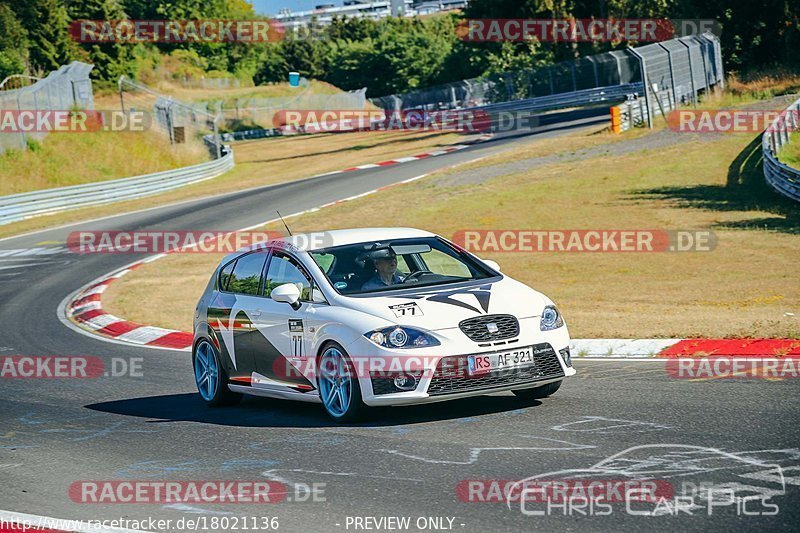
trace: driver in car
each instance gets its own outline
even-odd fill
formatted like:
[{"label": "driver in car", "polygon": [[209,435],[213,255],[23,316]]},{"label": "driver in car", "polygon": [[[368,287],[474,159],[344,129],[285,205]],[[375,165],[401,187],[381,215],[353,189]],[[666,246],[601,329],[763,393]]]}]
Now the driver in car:
[{"label": "driver in car", "polygon": [[375,275],[362,286],[362,291],[369,291],[376,290],[402,283],[403,279],[397,272],[397,255],[390,249],[378,252],[379,257],[373,257],[373,263],[376,270]]}]

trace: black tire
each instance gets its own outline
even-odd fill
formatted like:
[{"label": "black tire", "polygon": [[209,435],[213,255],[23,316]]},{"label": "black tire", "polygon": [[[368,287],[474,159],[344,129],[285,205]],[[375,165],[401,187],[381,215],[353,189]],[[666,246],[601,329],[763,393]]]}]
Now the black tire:
[{"label": "black tire", "polygon": [[513,394],[519,398],[525,400],[534,400],[546,398],[555,393],[560,387],[563,381],[558,381],[556,382],[550,383],[543,386],[521,390],[512,390]]},{"label": "black tire", "polygon": [[[334,342],[329,342],[323,346],[318,356],[317,375],[317,386],[320,396],[323,401],[322,406],[328,416],[337,423],[347,423],[356,422],[364,419],[369,411],[369,409],[363,402],[359,381],[355,368],[350,360],[349,356],[342,346]],[[347,409],[342,413],[338,413],[327,405],[323,394],[326,389],[323,385],[322,381],[323,375],[323,359],[330,350],[338,351],[344,359],[349,369],[348,376],[351,394],[349,403]]]},{"label": "black tire", "polygon": [[[209,406],[216,407],[229,406],[237,404],[242,400],[243,395],[232,391],[228,388],[229,378],[218,352],[211,342],[204,338],[194,346],[193,353],[192,362],[199,394],[205,403]],[[197,363],[198,351],[205,350],[204,352],[214,358],[218,376],[216,383],[211,392],[200,390],[200,384],[197,377]]]}]

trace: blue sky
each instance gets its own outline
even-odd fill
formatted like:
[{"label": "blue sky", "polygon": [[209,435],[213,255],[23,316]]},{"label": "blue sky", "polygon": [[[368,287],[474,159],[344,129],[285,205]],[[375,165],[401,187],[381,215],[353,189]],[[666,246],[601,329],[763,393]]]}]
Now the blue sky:
[{"label": "blue sky", "polygon": [[299,11],[312,9],[317,5],[333,3],[339,5],[343,4],[341,0],[249,0],[254,6],[257,13],[264,14],[275,14],[282,8],[287,7],[294,11]]}]

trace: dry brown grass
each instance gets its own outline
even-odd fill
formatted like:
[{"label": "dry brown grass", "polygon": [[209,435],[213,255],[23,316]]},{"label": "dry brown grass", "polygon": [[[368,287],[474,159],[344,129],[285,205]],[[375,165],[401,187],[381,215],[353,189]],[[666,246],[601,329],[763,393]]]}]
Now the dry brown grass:
[{"label": "dry brown grass", "polygon": [[127,132],[94,132],[90,133],[52,133],[40,142],[32,143],[27,151],[9,151],[0,155],[0,196],[31,191],[134,176],[196,164],[209,159],[207,150],[199,142],[170,146],[163,136],[154,132],[137,133]]},{"label": "dry brown grass", "polygon": [[157,86],[158,90],[184,101],[198,101],[221,100],[227,104],[232,104],[237,99],[262,98],[278,98],[297,95],[302,92],[309,94],[334,94],[342,91],[336,87],[323,81],[310,80],[308,88],[298,88],[292,87],[287,83],[277,83],[258,86],[229,89],[193,89],[185,88],[179,85],[163,83]]},{"label": "dry brown grass", "polygon": [[774,69],[770,71],[757,72],[745,76],[731,75],[726,81],[726,90],[736,96],[751,96],[761,99],[765,99],[780,95],[800,92],[800,72],[784,69]]},{"label": "dry brown grass", "polygon": [[[334,94],[342,91],[331,84],[311,79],[309,88],[300,89],[292,87],[287,83],[279,83],[257,86],[244,87],[229,89],[205,89],[185,88],[179,84],[162,81],[153,85],[154,89],[164,94],[186,102],[194,102],[214,100],[220,100],[231,105],[236,99],[259,98],[277,98],[289,96],[296,96],[300,91],[305,91],[309,94]],[[119,96],[116,91],[99,91],[95,96],[95,104],[98,109],[119,109]]]},{"label": "dry brown grass", "polygon": [[[479,185],[441,186],[434,177],[296,218],[292,223],[294,231],[385,225],[388,219],[393,225],[425,228],[450,238],[459,229],[585,229],[714,229],[719,243],[713,252],[675,253],[531,253],[480,254],[501,264],[504,271],[551,296],[561,306],[574,337],[800,337],[800,284],[796,283],[800,244],[800,223],[790,210],[795,208],[765,189],[756,164],[742,156],[758,145],[749,136],[724,136],[701,143],[682,143],[660,149],[619,156],[601,154],[585,161],[556,163],[493,179]],[[135,272],[111,288],[104,298],[110,311],[125,318],[184,330],[189,328],[193,306],[218,258],[198,255],[169,257]],[[596,138],[583,137],[570,143],[573,149],[596,142]],[[186,276],[188,281],[173,289],[175,276]],[[522,150],[537,152],[542,146],[535,142]],[[156,288],[160,298],[147,298]]]},{"label": "dry brown grass", "polygon": [[800,92],[800,73],[791,70],[779,69],[753,73],[744,76],[733,74],[729,75],[726,80],[726,86],[724,91],[713,91],[704,97],[702,103],[704,108],[727,108],[769,99],[778,96]]}]

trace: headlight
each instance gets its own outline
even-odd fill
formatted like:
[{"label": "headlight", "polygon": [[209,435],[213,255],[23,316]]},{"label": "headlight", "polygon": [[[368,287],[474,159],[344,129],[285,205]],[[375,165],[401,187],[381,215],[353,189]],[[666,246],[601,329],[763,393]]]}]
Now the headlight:
[{"label": "headlight", "polygon": [[564,325],[563,319],[555,306],[549,306],[551,305],[545,307],[541,315],[540,328],[543,331],[548,331],[558,329]]},{"label": "headlight", "polygon": [[368,339],[377,345],[389,348],[420,348],[440,345],[439,341],[429,334],[422,331],[406,327],[392,326],[390,327],[372,331],[365,334]]}]

